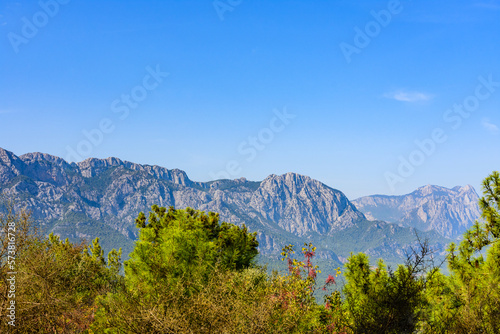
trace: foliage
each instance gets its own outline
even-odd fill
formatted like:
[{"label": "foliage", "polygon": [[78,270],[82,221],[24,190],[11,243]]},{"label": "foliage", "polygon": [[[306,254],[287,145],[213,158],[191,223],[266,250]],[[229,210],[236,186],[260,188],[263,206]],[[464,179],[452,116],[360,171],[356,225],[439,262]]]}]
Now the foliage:
[{"label": "foliage", "polygon": [[58,236],[51,234],[47,237],[42,237],[32,230],[33,222],[29,213],[23,210],[16,214],[12,204],[6,215],[0,216],[0,221],[15,223],[17,244],[16,249],[15,295],[16,315],[16,327],[12,327],[4,322],[5,317],[5,294],[7,271],[2,257],[2,278],[0,282],[0,291],[2,291],[2,305],[0,312],[2,319],[1,332],[43,333],[80,333],[88,329],[93,320],[93,315],[95,308],[94,300],[96,296],[113,290],[120,279],[119,275],[121,251],[113,250],[108,256],[107,265],[98,239],[94,240],[91,245],[79,244],[72,244],[67,240],[61,241]]},{"label": "foliage", "polygon": [[148,224],[142,211],[136,221],[136,225],[140,228],[139,237],[134,249],[125,265],[125,270],[128,286],[149,293],[166,286],[175,285],[181,282],[186,285],[187,292],[197,288],[195,283],[200,279],[206,280],[209,272],[216,266],[227,269],[239,270],[252,266],[254,259],[258,253],[257,248],[256,233],[248,233],[246,226],[241,227],[223,222],[219,225],[219,215],[214,213],[205,214],[199,211],[188,208],[184,210],[176,210],[171,206],[168,211],[155,205],[149,215]]},{"label": "foliage", "polygon": [[[53,234],[42,238],[34,228],[30,214],[23,210],[17,212],[13,203],[8,203],[6,212],[0,215],[1,240],[0,249],[0,316],[5,318],[8,301],[8,251],[16,247],[16,300],[18,325],[13,332],[31,333],[438,333],[500,333],[500,174],[494,171],[484,182],[484,195],[480,200],[483,222],[477,222],[465,234],[459,245],[451,243],[448,249],[449,276],[443,275],[433,263],[434,255],[427,241],[422,241],[417,237],[418,247],[410,248],[405,262],[393,270],[381,260],[372,268],[366,253],[351,254],[345,265],[345,285],[341,292],[332,289],[340,273],[340,267],[321,284],[318,277],[321,272],[313,262],[317,249],[310,243],[305,243],[301,251],[303,260],[296,259],[293,245],[285,246],[281,255],[288,268],[287,273],[267,275],[266,269],[256,265],[257,247],[256,233],[249,233],[247,228],[219,221],[219,215],[191,209],[177,210],[153,206],[148,218],[141,212],[136,220],[140,235],[129,260],[125,262],[125,276],[120,275],[121,251],[112,250],[106,259],[98,238],[87,244],[74,244]],[[5,230],[16,225],[15,246],[9,245]],[[316,292],[325,290],[326,294],[322,304],[316,300]],[[0,329],[3,333],[11,329],[2,321]]]},{"label": "foliage", "polygon": [[500,179],[499,172],[494,172],[483,181],[483,195],[479,203],[482,213],[483,222],[476,222],[465,234],[458,247],[454,242],[450,244],[448,250],[448,260],[450,273],[449,277],[439,276],[428,293],[431,303],[428,320],[424,324],[425,330],[440,333],[500,333]]},{"label": "foliage", "polygon": [[344,288],[345,300],[345,305],[350,323],[349,326],[354,333],[413,333],[422,317],[422,312],[426,304],[424,294],[427,284],[437,271],[429,258],[431,251],[428,245],[425,241],[418,250],[412,249],[404,265],[399,265],[396,271],[387,268],[381,259],[375,268],[370,268],[368,258],[363,252],[356,255],[351,255],[346,265],[346,277],[347,283]]},{"label": "foliage", "polygon": [[498,172],[494,172],[483,181],[484,195],[480,200],[483,222],[476,222],[464,235],[458,247],[453,243],[449,244],[447,257],[450,275],[444,276],[432,262],[432,255],[427,242],[421,243],[419,252],[413,249],[404,265],[399,265],[395,272],[389,271],[381,260],[375,268],[370,268],[368,258],[365,254],[351,255],[346,265],[346,277],[347,283],[344,289],[345,299],[342,306],[346,309],[350,329],[355,333],[411,333],[416,331],[424,333],[500,333],[500,217],[499,213],[500,195],[500,176]]},{"label": "foliage", "polygon": [[[125,267],[125,282],[118,291],[99,298],[99,308],[92,328],[97,332],[103,331],[111,333],[298,333],[310,332],[317,333],[334,333],[340,325],[338,310],[333,304],[340,304],[339,292],[328,295],[326,306],[315,303],[316,277],[320,270],[311,263],[316,249],[309,243],[302,249],[306,261],[298,261],[290,257],[293,252],[293,246],[284,247],[283,257],[290,262],[289,274],[268,276],[264,268],[253,265],[257,244],[254,233],[250,233],[244,228],[223,222],[219,224],[217,214],[200,212],[192,209],[180,210],[162,208],[154,206],[147,222],[144,214],[140,214],[136,221],[140,231],[140,238]],[[325,290],[335,283],[335,277],[331,275],[323,286]]]},{"label": "foliage", "polygon": [[[124,330],[134,332],[180,332],[193,327],[192,318],[183,313],[177,313],[188,308],[187,301],[197,300],[201,295],[218,296],[211,289],[221,292],[221,284],[214,284],[223,277],[231,281],[238,281],[237,275],[243,275],[244,270],[254,267],[254,258],[258,255],[256,233],[249,233],[245,226],[241,227],[224,222],[219,223],[219,215],[214,213],[207,214],[190,208],[183,210],[175,210],[172,206],[168,209],[154,205],[147,221],[144,213],[140,213],[135,222],[139,230],[139,238],[129,260],[125,262],[125,283],[118,294],[111,294],[100,299],[102,307],[98,314],[96,328],[104,327],[112,331]],[[226,305],[214,301],[213,307]],[[124,308],[132,311],[125,314],[121,313]],[[230,290],[225,292],[230,296],[234,291]],[[196,320],[201,317],[191,314]],[[134,318],[130,320],[129,314]]]},{"label": "foliage", "polygon": [[126,289],[114,294],[109,294],[105,297],[100,299],[100,308],[96,314],[96,320],[92,328],[97,332],[118,333],[265,333],[272,332],[268,320],[273,312],[272,303],[265,293],[267,289],[267,277],[265,272],[256,268],[250,268],[239,271],[230,271],[217,268],[210,275],[208,279],[200,285],[196,293],[187,293],[185,285],[180,284],[170,289],[165,289],[160,298],[153,300]]},{"label": "foliage", "polygon": [[[0,214],[0,320],[0,332],[7,332],[9,328],[7,322],[16,319],[8,318],[10,301],[15,299],[9,297],[15,297],[15,293],[11,292],[10,285],[13,275],[8,273],[18,271],[19,256],[24,253],[34,239],[37,233],[33,228],[30,214],[24,210],[16,213],[15,202],[5,199],[3,204],[4,210]],[[13,287],[17,286],[16,282],[12,280]]]},{"label": "foliage", "polygon": [[[293,245],[285,246],[281,254],[283,261],[287,261],[288,267],[288,273],[284,275],[275,274],[271,281],[271,297],[275,304],[275,309],[279,310],[273,321],[274,328],[279,328],[286,333],[336,333],[345,329],[342,317],[342,311],[339,307],[340,300],[338,291],[334,291],[329,295],[325,295],[325,305],[318,305],[314,296],[316,291],[319,287],[317,281],[317,275],[321,272],[318,267],[311,262],[317,249],[310,243],[305,243],[302,252],[305,261],[299,261],[291,256],[295,253]],[[335,276],[329,275],[321,289],[327,291],[335,282],[336,277],[340,274],[340,268],[337,268]]]}]

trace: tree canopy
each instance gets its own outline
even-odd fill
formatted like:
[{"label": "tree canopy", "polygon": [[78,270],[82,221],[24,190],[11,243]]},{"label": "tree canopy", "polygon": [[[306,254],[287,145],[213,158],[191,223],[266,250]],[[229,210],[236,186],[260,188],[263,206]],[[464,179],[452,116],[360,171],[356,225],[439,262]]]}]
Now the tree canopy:
[{"label": "tree canopy", "polygon": [[[11,202],[6,213],[0,214],[0,313],[5,318],[11,294],[9,251],[15,250],[17,275],[15,279],[16,309],[19,327],[9,328],[4,320],[0,325],[1,331],[29,333],[340,333],[500,333],[500,175],[495,171],[483,181],[483,196],[480,200],[481,218],[466,232],[459,244],[451,243],[446,251],[449,274],[445,276],[433,262],[433,248],[425,241],[418,240],[420,246],[407,249],[407,261],[393,269],[380,260],[373,267],[367,254],[351,254],[344,266],[345,285],[339,290],[331,290],[340,272],[340,268],[321,285],[318,281],[319,267],[312,263],[317,249],[309,242],[302,249],[303,260],[293,258],[294,245],[283,246],[282,258],[288,265],[288,271],[270,274],[256,263],[258,243],[255,232],[250,233],[246,227],[219,221],[219,215],[187,208],[183,210],[153,206],[148,216],[141,212],[136,219],[139,237],[121,276],[121,251],[111,250],[106,260],[98,238],[90,242],[72,243],[53,234],[43,237],[33,227],[29,213],[22,210],[17,214]],[[5,230],[13,226],[17,228],[15,242],[5,237]],[[316,302],[317,291],[324,291],[324,303]]]},{"label": "tree canopy", "polygon": [[136,226],[140,229],[139,238],[129,260],[125,262],[125,270],[127,281],[130,286],[136,286],[140,284],[154,288],[174,284],[181,280],[190,284],[199,279],[207,279],[207,274],[217,266],[226,269],[240,270],[252,266],[258,253],[257,246],[256,233],[249,233],[245,225],[241,227],[224,222],[219,223],[219,215],[211,212],[207,214],[203,212],[189,208],[182,210],[177,210],[172,207],[168,209],[154,205],[147,220],[145,214],[141,212],[136,220]]}]

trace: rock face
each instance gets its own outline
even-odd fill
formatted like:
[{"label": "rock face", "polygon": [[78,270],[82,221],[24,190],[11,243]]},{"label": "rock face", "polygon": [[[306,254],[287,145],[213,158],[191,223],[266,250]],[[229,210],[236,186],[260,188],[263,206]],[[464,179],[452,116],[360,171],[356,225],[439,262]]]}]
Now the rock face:
[{"label": "rock face", "polygon": [[264,180],[253,194],[249,206],[267,220],[275,222],[282,228],[287,231],[301,236],[313,231],[319,234],[325,234],[352,226],[358,221],[365,219],[364,215],[353,206],[342,192],[328,187],[318,181],[305,176],[292,173],[288,173],[280,176],[271,175]]},{"label": "rock face", "polygon": [[[69,163],[58,157],[40,153],[31,153],[19,156],[0,148],[0,192],[14,199],[19,205],[31,210],[35,219],[46,233],[53,232],[73,241],[100,237],[104,248],[123,247],[126,255],[132,250],[137,234],[135,219],[141,211],[148,213],[153,204],[178,208],[192,207],[199,210],[218,212],[222,220],[240,225],[244,223],[257,234],[261,254],[275,258],[285,244],[301,245],[305,242],[313,242],[317,249],[318,257],[336,263],[346,259],[352,251],[361,251],[396,263],[404,260],[404,251],[416,244],[415,228],[430,231],[420,233],[421,237],[428,238],[441,252],[449,240],[441,236],[454,236],[460,233],[478,216],[477,195],[470,186],[451,189],[430,186],[421,188],[409,195],[396,197],[372,196],[359,199],[355,202],[359,209],[349,201],[343,193],[309,177],[293,173],[271,175],[259,183],[244,179],[194,182],[181,170],[132,163],[115,158],[101,159],[88,159],[79,163]],[[370,217],[397,223],[401,226],[380,221],[368,221],[361,209]]]},{"label": "rock face", "polygon": [[353,201],[354,205],[370,219],[382,220],[416,228],[423,231],[434,230],[444,237],[454,238],[461,235],[480,215],[478,204],[478,195],[472,186],[456,187],[450,189],[438,186],[426,185],[409,194],[400,196],[390,196],[378,195],[362,197]]},{"label": "rock face", "polygon": [[190,207],[201,210],[219,212],[222,220],[237,224],[245,224],[253,231],[257,231],[261,253],[279,251],[285,242],[295,241],[295,237],[316,233],[320,235],[327,235],[355,225],[366,218],[349,201],[344,194],[306,176],[290,173],[283,175],[271,175],[261,182],[252,182],[243,178],[236,180],[221,180],[203,183],[191,181],[184,171],[176,169],[170,170],[158,166],[140,165],[114,158],[102,159],[91,158],[79,163],[68,163],[60,158],[46,154],[30,153],[17,157],[12,153],[0,148],[0,191],[17,199],[18,203],[28,208],[47,231],[52,231],[66,237],[74,238],[83,237],[91,238],[98,236],[117,239],[117,242],[135,239],[137,234],[134,221],[140,211],[148,212],[153,204],[181,208]]}]

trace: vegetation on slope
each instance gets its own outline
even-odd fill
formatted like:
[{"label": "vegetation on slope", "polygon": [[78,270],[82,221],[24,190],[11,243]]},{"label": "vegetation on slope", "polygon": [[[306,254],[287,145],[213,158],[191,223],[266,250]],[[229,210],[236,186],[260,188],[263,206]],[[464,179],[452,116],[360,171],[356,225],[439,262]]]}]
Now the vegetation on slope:
[{"label": "vegetation on slope", "polygon": [[[202,212],[192,209],[178,210],[153,206],[148,219],[142,212],[135,221],[141,232],[129,259],[124,263],[125,275],[120,275],[121,251],[112,250],[106,260],[98,238],[88,244],[74,244],[52,235],[43,238],[32,228],[30,215],[24,211],[16,212],[11,202],[0,218],[1,237],[0,254],[0,332],[20,333],[499,333],[500,326],[500,174],[494,171],[484,182],[484,195],[480,200],[483,222],[478,222],[466,232],[459,245],[451,243],[446,251],[450,275],[445,275],[433,263],[432,251],[425,241],[409,250],[405,262],[392,271],[381,259],[376,266],[371,266],[367,254],[350,254],[344,269],[346,283],[340,292],[333,289],[340,267],[319,282],[320,269],[313,263],[317,248],[307,242],[300,252],[302,260],[295,258],[295,248],[291,245],[284,248],[281,256],[289,270],[284,274],[270,273],[256,264],[258,242],[255,233],[249,233],[246,228],[219,221],[219,214]],[[323,301],[316,299],[318,290],[326,291]],[[7,233],[15,226],[15,239]],[[12,313],[12,301],[16,309]]]}]

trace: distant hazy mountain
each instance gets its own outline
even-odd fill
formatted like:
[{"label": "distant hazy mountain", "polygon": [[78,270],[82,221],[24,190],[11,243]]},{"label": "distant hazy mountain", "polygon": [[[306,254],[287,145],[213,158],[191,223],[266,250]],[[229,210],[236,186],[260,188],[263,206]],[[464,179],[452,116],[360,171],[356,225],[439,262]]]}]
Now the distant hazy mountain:
[{"label": "distant hazy mountain", "polygon": [[435,230],[442,236],[454,238],[461,235],[480,215],[478,204],[479,197],[473,187],[469,185],[462,187],[457,186],[451,189],[438,186],[427,185],[418,189],[408,195],[394,196],[377,195],[362,197],[353,201],[355,205],[367,218],[401,224],[405,226],[411,226],[423,231]]},{"label": "distant hazy mountain", "polygon": [[[134,221],[140,211],[148,212],[153,204],[181,208],[190,207],[201,210],[219,212],[222,220],[238,224],[245,223],[251,231],[257,231],[261,254],[277,254],[285,244],[291,243],[297,245],[311,241],[318,246],[318,256],[338,262],[343,261],[351,251],[363,251],[377,257],[398,261],[404,257],[404,250],[415,243],[414,228],[402,227],[378,221],[367,221],[364,215],[342,193],[306,176],[290,173],[282,175],[271,175],[261,182],[253,182],[245,179],[204,182],[194,182],[181,170],[131,163],[114,158],[102,159],[88,159],[79,163],[68,163],[60,158],[46,154],[30,153],[18,157],[12,153],[0,148],[0,193],[8,194],[33,212],[33,216],[47,232],[51,231],[74,240],[100,237],[105,248],[124,247],[126,253],[132,249],[133,241],[137,235]],[[441,250],[448,240],[431,231],[422,234],[433,242]]]}]

